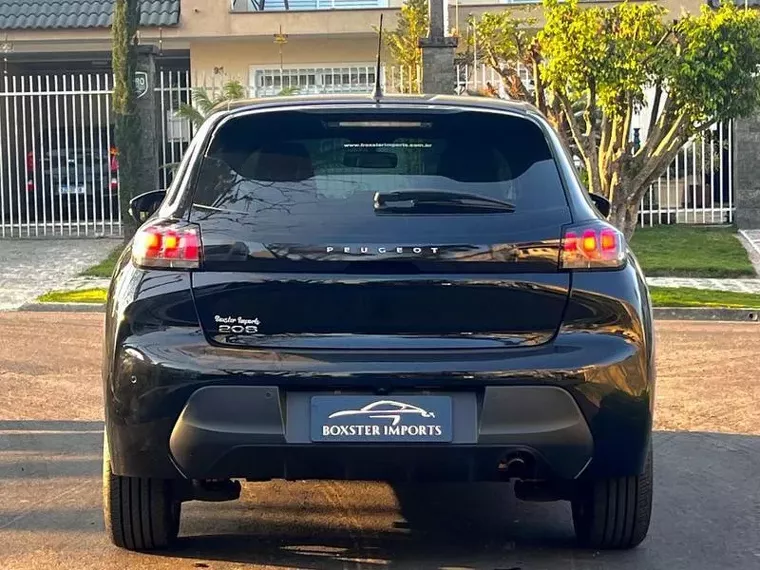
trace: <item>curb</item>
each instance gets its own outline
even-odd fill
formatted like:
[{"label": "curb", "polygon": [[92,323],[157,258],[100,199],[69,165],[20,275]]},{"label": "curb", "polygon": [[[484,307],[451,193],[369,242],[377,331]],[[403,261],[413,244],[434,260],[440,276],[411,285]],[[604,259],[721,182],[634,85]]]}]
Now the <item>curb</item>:
[{"label": "curb", "polygon": [[[658,307],[653,309],[654,320],[678,320],[760,322],[760,309],[741,308],[681,307]],[[19,308],[18,311],[43,312],[68,312],[105,313],[105,304],[93,303],[42,303],[36,302],[27,304]]]},{"label": "curb", "polygon": [[756,253],[760,255],[760,246],[759,246],[751,239],[750,238],[746,232],[746,230],[738,230],[739,235],[741,235],[747,243]]},{"label": "curb", "polygon": [[33,302],[21,306],[17,311],[26,312],[60,312],[105,313],[105,304],[97,303],[52,303]]},{"label": "curb", "polygon": [[653,309],[653,315],[655,320],[682,320],[705,321],[727,321],[760,322],[760,309],[696,307],[658,307]]}]

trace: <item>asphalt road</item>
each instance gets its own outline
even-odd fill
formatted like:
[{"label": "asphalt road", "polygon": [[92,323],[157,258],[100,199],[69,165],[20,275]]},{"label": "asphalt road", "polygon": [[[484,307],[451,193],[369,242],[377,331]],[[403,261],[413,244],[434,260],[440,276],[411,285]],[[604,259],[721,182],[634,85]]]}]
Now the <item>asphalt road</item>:
[{"label": "asphalt road", "polygon": [[[659,322],[660,372],[658,398],[663,415],[655,438],[656,482],[655,511],[650,536],[641,547],[631,552],[603,553],[573,549],[570,515],[566,504],[517,503],[506,485],[412,487],[393,489],[386,485],[321,482],[246,484],[241,502],[185,504],[179,544],[172,552],[150,555],[124,553],[106,542],[101,518],[100,453],[102,438],[100,379],[100,315],[74,314],[0,313],[0,570],[63,569],[164,569],[299,568],[325,570],[368,568],[531,570],[604,569],[720,570],[760,568],[760,441],[758,364],[760,326],[751,324]],[[735,397],[724,398],[725,385],[743,392]]]}]

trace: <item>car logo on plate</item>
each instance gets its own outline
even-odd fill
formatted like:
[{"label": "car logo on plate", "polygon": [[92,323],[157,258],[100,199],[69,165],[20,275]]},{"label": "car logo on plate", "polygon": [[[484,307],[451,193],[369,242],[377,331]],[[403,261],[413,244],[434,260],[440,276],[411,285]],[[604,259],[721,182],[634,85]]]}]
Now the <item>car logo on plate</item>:
[{"label": "car logo on plate", "polygon": [[413,405],[389,400],[381,400],[367,405],[359,409],[353,410],[343,410],[334,412],[328,416],[328,419],[349,416],[363,416],[375,419],[389,419],[393,427],[399,424],[403,415],[416,415],[425,418],[436,418],[434,413]]}]

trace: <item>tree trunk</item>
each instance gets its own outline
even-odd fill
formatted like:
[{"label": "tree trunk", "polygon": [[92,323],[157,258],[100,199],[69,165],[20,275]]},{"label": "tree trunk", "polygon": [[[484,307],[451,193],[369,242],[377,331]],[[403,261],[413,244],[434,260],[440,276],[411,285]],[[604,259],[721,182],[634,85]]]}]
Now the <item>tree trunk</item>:
[{"label": "tree trunk", "polygon": [[623,198],[613,200],[610,212],[609,221],[624,234],[626,240],[630,240],[634,233],[638,223],[639,203],[638,201],[631,205]]},{"label": "tree trunk", "polygon": [[129,201],[137,194],[140,187],[140,146],[141,130],[139,117],[137,113],[134,80],[137,64],[137,51],[135,43],[139,19],[139,5],[137,0],[117,0],[115,4],[112,28],[112,55],[114,78],[113,105],[115,120],[115,134],[119,165],[119,191],[122,217],[121,221],[125,240],[129,240],[137,229],[137,224],[128,213]]}]

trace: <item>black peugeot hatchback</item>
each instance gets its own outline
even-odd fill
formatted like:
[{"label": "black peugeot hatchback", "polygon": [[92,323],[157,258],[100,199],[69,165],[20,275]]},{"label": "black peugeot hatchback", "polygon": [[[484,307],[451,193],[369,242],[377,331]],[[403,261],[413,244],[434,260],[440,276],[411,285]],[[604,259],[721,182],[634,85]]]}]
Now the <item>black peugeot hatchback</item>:
[{"label": "black peugeot hatchback", "polygon": [[109,539],[126,549],[145,550],[166,546],[177,536],[182,501],[237,499],[240,481],[327,479],[428,483],[438,481],[512,481],[521,500],[570,500],[579,544],[595,548],[631,548],[648,533],[652,498],[651,434],[655,375],[650,301],[642,273],[621,234],[604,220],[605,201],[586,193],[558,136],[536,110],[523,104],[475,97],[431,96],[392,97],[334,96],[285,98],[236,103],[209,118],[193,140],[168,191],[145,194],[132,202],[133,214],[145,221],[120,260],[109,292],[103,373],[105,394],[104,498]]}]

